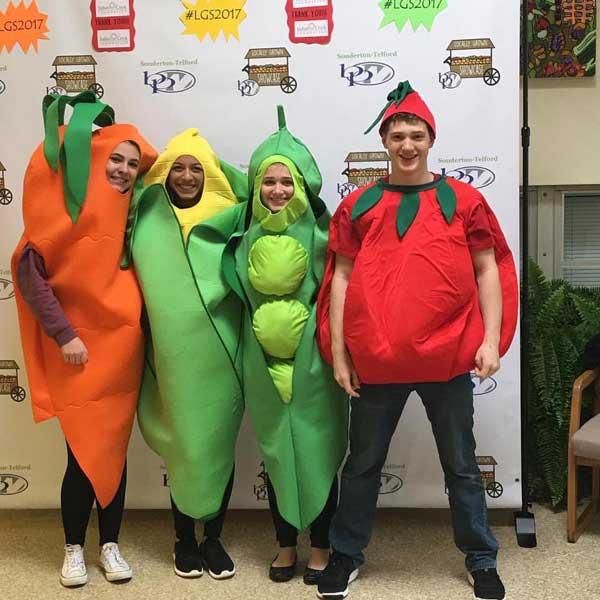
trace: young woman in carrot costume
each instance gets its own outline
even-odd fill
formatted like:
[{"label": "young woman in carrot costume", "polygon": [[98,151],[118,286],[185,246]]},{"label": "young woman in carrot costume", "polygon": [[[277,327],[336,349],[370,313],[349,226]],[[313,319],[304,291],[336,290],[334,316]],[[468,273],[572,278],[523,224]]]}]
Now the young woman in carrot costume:
[{"label": "young woman in carrot costume", "polygon": [[[21,335],[36,423],[57,416],[67,441],[68,463],[61,490],[61,508],[66,541],[64,562],[59,581],[66,586],[84,585],[88,580],[83,551],[86,529],[94,499],[98,506],[101,550],[100,564],[108,581],[128,580],[133,573],[119,552],[117,542],[123,511],[126,480],[126,454],[136,408],[143,364],[143,344],[140,324],[141,296],[133,271],[120,268],[131,191],[137,175],[147,171],[157,155],[133,125],[113,124],[114,112],[88,91],[75,97],[46,97],[43,104],[46,138],[33,154],[25,174],[23,197],[23,214],[25,230],[12,258],[12,272],[18,283],[16,297]],[[68,126],[63,125],[66,105],[74,106]],[[92,124],[102,127],[92,133]]]}]

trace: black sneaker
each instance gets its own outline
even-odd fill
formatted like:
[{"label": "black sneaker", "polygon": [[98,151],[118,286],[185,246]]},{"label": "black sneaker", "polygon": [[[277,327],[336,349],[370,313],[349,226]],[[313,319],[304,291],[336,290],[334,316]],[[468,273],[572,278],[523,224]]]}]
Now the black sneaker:
[{"label": "black sneaker", "polygon": [[202,576],[203,572],[202,559],[196,541],[176,541],[173,554],[174,566],[174,570],[177,575],[184,578],[193,578]]},{"label": "black sneaker", "polygon": [[207,538],[200,544],[199,549],[202,559],[204,565],[207,569],[210,576],[215,579],[226,579],[232,577],[235,573],[235,567],[233,562],[223,547],[219,539],[211,539]]},{"label": "black sneaker", "polygon": [[495,568],[489,568],[476,570],[468,574],[468,579],[474,589],[474,598],[477,600],[505,600],[505,588]]},{"label": "black sneaker", "polygon": [[328,564],[319,579],[317,594],[319,598],[331,598],[340,599],[345,598],[348,594],[349,584],[357,578],[359,569],[355,567],[352,558],[344,554],[334,551],[330,556]]}]

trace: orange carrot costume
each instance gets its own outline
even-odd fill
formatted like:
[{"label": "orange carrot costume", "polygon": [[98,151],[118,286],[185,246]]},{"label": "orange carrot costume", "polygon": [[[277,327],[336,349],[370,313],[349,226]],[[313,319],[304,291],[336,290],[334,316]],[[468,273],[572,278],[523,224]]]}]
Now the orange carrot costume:
[{"label": "orange carrot costume", "polygon": [[[47,98],[44,105],[46,140],[34,152],[25,174],[23,194],[24,233],[12,257],[12,271],[15,278],[21,254],[28,243],[43,257],[48,275],[48,282],[77,334],[87,347],[89,359],[85,366],[64,363],[61,351],[54,340],[46,336],[15,285],[15,290],[22,341],[32,400],[34,420],[39,422],[57,416],[68,444],[93,487],[99,504],[104,508],[111,502],[119,486],[135,413],[143,362],[143,344],[140,323],[142,301],[134,272],[119,269],[131,194],[120,194],[108,183],[105,164],[118,143],[130,140],[139,146],[141,154],[140,174],[147,171],[156,157],[156,152],[132,125],[112,125],[114,112],[85,92],[75,98]],[[74,112],[68,126],[63,127],[65,103],[74,105]],[[106,126],[91,134],[92,122]]]}]

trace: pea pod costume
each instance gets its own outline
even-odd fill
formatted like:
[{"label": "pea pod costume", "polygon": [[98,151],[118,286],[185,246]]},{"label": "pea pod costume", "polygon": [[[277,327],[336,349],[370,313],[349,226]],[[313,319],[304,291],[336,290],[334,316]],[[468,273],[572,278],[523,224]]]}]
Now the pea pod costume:
[{"label": "pea pod costume", "polygon": [[[105,507],[111,502],[119,486],[134,418],[143,365],[143,344],[140,320],[142,301],[134,273],[120,268],[130,195],[120,193],[109,184],[106,174],[107,161],[119,143],[132,140],[140,149],[140,173],[145,173],[157,156],[155,151],[131,124],[113,124],[114,113],[110,107],[98,101],[93,93],[86,92],[77,96],[48,96],[44,99],[45,141],[33,153],[25,174],[23,194],[24,233],[12,257],[12,270],[14,279],[25,245],[30,244],[43,259],[49,277],[48,282],[73,328],[88,349],[89,361],[84,365],[66,364],[57,343],[46,335],[16,285],[15,291],[22,342],[31,393],[34,419],[37,423],[57,416],[69,446],[92,485],[99,505]],[[74,108],[68,126],[64,126],[66,105]],[[92,133],[92,122],[102,127]]]},{"label": "pea pod costume", "polygon": [[[194,129],[188,129],[171,140],[146,177],[144,189],[138,199],[131,249],[145,302],[150,332],[147,342],[146,365],[138,409],[138,420],[145,440],[165,461],[169,477],[171,493],[179,509],[189,516],[205,519],[218,512],[233,468],[235,444],[243,412],[242,392],[234,365],[240,358],[238,353],[241,304],[234,295],[224,293],[219,274],[219,258],[204,251],[196,255],[196,274],[191,267],[185,240],[194,225],[236,203],[236,197],[223,169],[234,174],[233,168],[220,162],[206,140]],[[193,156],[201,163],[204,171],[204,186],[200,201],[192,208],[180,209],[171,203],[166,186],[169,173],[174,161],[183,154]]]},{"label": "pea pod costume", "polygon": [[[223,278],[245,305],[243,327],[243,376],[245,397],[268,474],[276,491],[279,509],[285,520],[299,529],[304,529],[314,521],[325,505],[332,483],[346,451],[348,407],[347,397],[334,380],[331,369],[321,358],[315,342],[316,297],[323,272],[330,216],[318,195],[321,187],[321,175],[312,155],[302,142],[291,135],[286,126],[282,107],[279,107],[279,130],[259,146],[252,156],[249,169],[250,202],[223,213],[196,228],[191,235],[189,247],[220,246],[222,251]],[[294,182],[294,194],[284,209],[274,214],[262,205],[259,197],[265,170],[273,163],[282,163],[288,167]]]}]

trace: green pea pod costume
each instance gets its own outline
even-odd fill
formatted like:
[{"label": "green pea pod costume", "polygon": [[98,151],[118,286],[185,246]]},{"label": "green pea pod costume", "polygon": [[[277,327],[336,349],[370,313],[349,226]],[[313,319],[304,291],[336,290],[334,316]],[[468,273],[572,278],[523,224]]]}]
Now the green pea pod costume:
[{"label": "green pea pod costume", "polygon": [[[193,225],[235,204],[236,198],[224,171],[234,169],[220,162],[208,144],[193,128],[173,138],[145,178],[145,187],[137,199],[131,242],[131,251],[144,297],[149,328],[146,352],[146,364],[138,408],[138,419],[143,436],[150,447],[164,459],[169,477],[171,493],[179,510],[193,518],[206,519],[218,512],[234,465],[235,445],[243,413],[239,343],[242,306],[236,295],[228,293],[221,282],[219,257],[208,253],[195,257],[197,270],[192,270],[185,240]],[[181,155],[193,155],[202,165],[204,172],[204,186],[200,202],[188,209],[179,209],[171,203],[166,186],[167,177],[174,161]]]},{"label": "green pea pod costume", "polygon": [[[322,360],[315,341],[316,297],[323,274],[330,216],[320,198],[321,176],[313,157],[305,145],[287,130],[282,107],[279,107],[279,130],[268,138],[252,155],[249,170],[249,187],[251,201],[224,212],[194,228],[190,236],[189,255],[195,272],[201,256],[216,246],[222,254],[223,278],[245,306],[242,330],[244,395],[268,474],[276,491],[278,507],[285,520],[300,530],[304,529],[316,519],[325,505],[332,483],[346,452],[347,440],[348,400],[344,392],[336,383],[330,367]],[[275,162],[288,166],[294,182],[294,194],[283,210],[272,214],[260,201],[261,185],[266,169]]]}]

